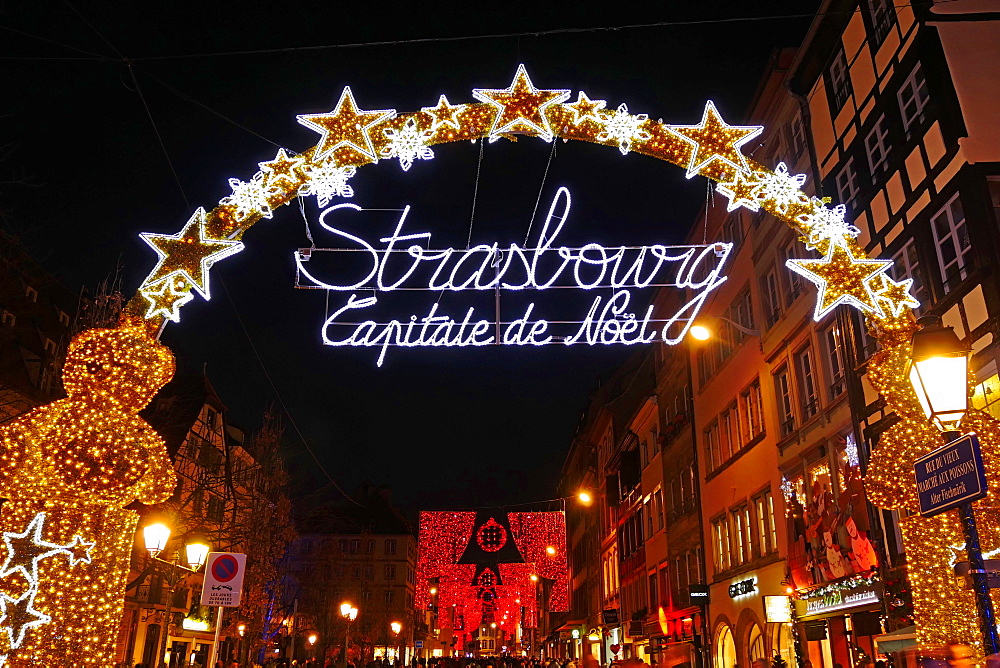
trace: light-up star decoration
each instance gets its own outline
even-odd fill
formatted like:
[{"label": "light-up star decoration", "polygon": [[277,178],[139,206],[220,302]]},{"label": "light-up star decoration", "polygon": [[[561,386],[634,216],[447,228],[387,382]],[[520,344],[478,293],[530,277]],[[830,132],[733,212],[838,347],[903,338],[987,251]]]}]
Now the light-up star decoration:
[{"label": "light-up star decoration", "polygon": [[193,299],[188,282],[178,273],[174,273],[158,282],[140,290],[140,294],[148,301],[148,307],[144,316],[148,319],[161,317],[174,322],[179,322],[179,308]]},{"label": "light-up star decoration", "polygon": [[433,107],[422,107],[421,111],[431,116],[432,122],[429,130],[433,133],[443,126],[448,126],[456,130],[461,130],[461,123],[458,117],[468,106],[463,104],[457,105],[450,104],[446,96],[442,94],[439,98],[438,104]]},{"label": "light-up star decoration", "polygon": [[209,270],[213,264],[242,250],[244,246],[238,241],[209,238],[206,233],[206,213],[200,206],[179,232],[173,235],[141,233],[140,237],[158,253],[159,260],[154,268],[144,281],[140,292],[172,275],[180,275],[206,300],[210,299],[209,280]]},{"label": "light-up star decoration", "polygon": [[375,162],[378,158],[370,134],[371,128],[380,122],[394,116],[396,110],[359,110],[350,87],[345,87],[334,110],[323,114],[306,114],[296,116],[299,123],[320,133],[322,138],[317,145],[313,157],[313,162],[318,162],[341,147],[347,147]]},{"label": "light-up star decoration", "polygon": [[883,318],[884,314],[878,302],[872,282],[892,265],[892,260],[857,258],[843,241],[831,241],[824,259],[788,259],[785,266],[806,278],[818,286],[819,291],[813,317],[817,322],[839,304],[848,304]]},{"label": "light-up star decoration", "polygon": [[300,171],[305,163],[305,159],[301,156],[289,156],[284,148],[279,148],[275,159],[258,163],[259,168],[264,175],[264,183],[269,192],[281,192],[286,187],[292,186],[299,182],[302,177]]},{"label": "light-up star decoration", "polygon": [[719,161],[738,171],[751,172],[750,168],[740,148],[763,131],[763,126],[736,126],[727,124],[721,117],[712,101],[707,101],[701,122],[697,125],[672,125],[666,126],[670,132],[680,137],[692,147],[691,155],[686,168],[686,176],[690,178],[698,174],[715,161]]},{"label": "light-up star decoration", "polygon": [[8,635],[10,649],[18,649],[24,641],[25,635],[31,628],[52,621],[50,616],[35,609],[34,604],[39,585],[38,569],[41,561],[57,555],[66,555],[71,568],[80,562],[91,563],[91,551],[96,543],[85,541],[80,535],[75,535],[70,543],[63,545],[46,541],[43,537],[46,513],[40,512],[33,517],[23,532],[4,532],[2,537],[6,550],[6,559],[0,570],[0,579],[4,580],[18,573],[27,581],[28,587],[16,598],[6,593],[0,595],[0,610],[4,614],[0,618],[0,632]]},{"label": "light-up star decoration", "polygon": [[572,111],[574,126],[589,121],[601,125],[603,120],[599,114],[606,106],[606,100],[590,100],[584,91],[579,91],[577,101],[570,104],[563,104],[566,108]]},{"label": "light-up star decoration", "polygon": [[716,186],[716,191],[728,198],[727,211],[732,211],[742,206],[754,212],[759,211],[760,207],[762,181],[757,176],[741,171],[736,171],[732,180],[725,182],[719,182]]},{"label": "light-up star decoration", "polygon": [[552,90],[538,89],[533,85],[523,63],[518,68],[512,83],[505,89],[474,89],[472,94],[475,98],[496,108],[496,116],[488,134],[489,139],[492,143],[506,133],[525,133],[537,135],[546,141],[552,141],[553,132],[546,114],[547,109],[568,99],[570,90]]},{"label": "light-up star decoration", "polygon": [[894,281],[885,273],[881,273],[874,282],[873,293],[877,301],[884,306],[886,311],[897,317],[901,316],[906,308],[919,308],[920,302],[910,294],[915,280],[911,278],[898,282]]}]

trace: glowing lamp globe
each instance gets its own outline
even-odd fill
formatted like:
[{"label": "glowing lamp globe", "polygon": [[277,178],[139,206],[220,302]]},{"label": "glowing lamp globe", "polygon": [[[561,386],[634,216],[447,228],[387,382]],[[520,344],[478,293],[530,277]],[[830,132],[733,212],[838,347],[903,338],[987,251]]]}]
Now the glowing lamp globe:
[{"label": "glowing lamp globe", "polygon": [[186,553],[187,563],[192,570],[197,571],[205,564],[210,548],[206,541],[200,539],[193,539],[187,544],[185,549]]},{"label": "glowing lamp globe", "polygon": [[340,614],[345,617],[348,617],[351,610],[353,606],[349,603],[344,602],[340,606]]},{"label": "glowing lamp globe", "polygon": [[922,327],[913,335],[911,360],[908,366],[907,375],[926,416],[942,431],[955,430],[968,409],[968,347],[959,340],[952,327],[944,327],[939,316],[924,316],[917,321]]},{"label": "glowing lamp globe", "polygon": [[689,335],[697,340],[702,341],[708,340],[711,336],[711,331],[706,327],[702,325],[693,325],[689,330]]},{"label": "glowing lamp globe", "polygon": [[314,645],[317,641],[318,639],[317,635],[313,634],[308,637],[308,641],[310,645]]},{"label": "glowing lamp globe", "polygon": [[402,627],[401,623],[397,622],[393,622],[389,625],[393,633],[397,635],[401,632],[402,628]]},{"label": "glowing lamp globe", "polygon": [[581,504],[585,505],[590,505],[593,501],[593,497],[588,491],[582,491],[578,493],[577,497]]},{"label": "glowing lamp globe", "polygon": [[171,533],[171,529],[162,523],[154,523],[143,528],[143,533],[145,548],[154,558],[165,549]]}]

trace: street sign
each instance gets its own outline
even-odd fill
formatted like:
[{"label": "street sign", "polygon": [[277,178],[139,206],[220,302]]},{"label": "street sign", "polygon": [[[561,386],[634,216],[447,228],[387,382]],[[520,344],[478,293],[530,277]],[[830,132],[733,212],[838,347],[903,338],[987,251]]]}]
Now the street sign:
[{"label": "street sign", "polygon": [[616,609],[604,609],[602,612],[602,616],[603,624],[607,626],[615,626],[620,625],[619,610],[615,608]]},{"label": "street sign", "polygon": [[237,607],[240,603],[246,563],[246,555],[241,553],[214,552],[209,554],[206,564],[206,571],[200,605],[228,607]]},{"label": "street sign", "polygon": [[424,644],[424,640],[415,640],[414,643],[415,648],[423,648]]},{"label": "street sign", "polygon": [[988,493],[978,438],[973,434],[968,434],[915,460],[914,468],[921,516],[930,517],[983,497]]}]

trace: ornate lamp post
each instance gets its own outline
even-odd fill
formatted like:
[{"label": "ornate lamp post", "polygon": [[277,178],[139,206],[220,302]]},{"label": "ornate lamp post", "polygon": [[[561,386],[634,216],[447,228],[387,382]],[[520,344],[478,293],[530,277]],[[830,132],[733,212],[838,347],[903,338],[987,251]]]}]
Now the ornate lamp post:
[{"label": "ornate lamp post", "polygon": [[390,623],[390,628],[394,635],[394,642],[396,653],[397,651],[396,658],[397,662],[401,664],[401,655],[399,643],[399,635],[402,629],[402,625],[399,621],[394,621]]},{"label": "ornate lamp post", "polygon": [[186,565],[180,564],[180,549],[174,550],[172,559],[168,561],[158,557],[165,550],[172,530],[162,522],[155,522],[143,527],[144,546],[152,560],[171,567],[165,571],[169,588],[165,608],[165,616],[157,661],[165,660],[167,642],[169,634],[171,611],[176,586],[184,573],[197,573],[205,563],[210,549],[208,542],[198,535],[190,535],[185,546],[185,555]]},{"label": "ornate lamp post", "polygon": [[350,629],[351,625],[358,615],[358,609],[347,602],[341,604],[340,609],[340,613],[347,621],[347,628],[345,632],[345,637],[343,658],[345,667],[347,666],[348,659],[349,637]]},{"label": "ornate lamp post", "polygon": [[[942,432],[945,442],[951,442],[959,436],[958,427],[968,410],[968,377],[969,348],[959,340],[952,327],[944,327],[939,316],[923,316],[918,321],[922,328],[914,333],[912,341],[912,355],[907,371],[910,382],[926,415]],[[986,655],[1000,653],[1000,639],[997,632],[996,617],[989,591],[989,585],[971,501],[958,507],[964,533],[979,621]]]}]

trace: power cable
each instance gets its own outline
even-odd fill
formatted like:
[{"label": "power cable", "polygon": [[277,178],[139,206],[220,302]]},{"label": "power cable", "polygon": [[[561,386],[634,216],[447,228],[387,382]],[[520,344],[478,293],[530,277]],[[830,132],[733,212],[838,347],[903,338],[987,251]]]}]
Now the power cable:
[{"label": "power cable", "polygon": [[556,151],[556,141],[553,137],[552,145],[541,181],[539,190],[526,233],[524,245],[527,246],[529,240],[532,227],[543,192],[545,184],[551,163]]},{"label": "power cable", "polygon": [[260,366],[285,414],[288,418],[304,447],[324,475],[330,482],[346,499],[359,506],[363,505],[355,500],[345,492],[328,472],[309,445],[284,401],[265,364],[231,295],[223,279],[218,275],[219,284],[221,284],[229,302],[245,336]]},{"label": "power cable", "polygon": [[131,63],[128,63],[128,70],[154,132],[166,159],[174,179],[180,191],[185,204],[186,209],[190,210],[191,206],[179,177],[148,105],[137,78],[136,77]]},{"label": "power cable", "polygon": [[52,45],[58,46],[91,56],[92,57],[84,60],[108,60],[107,56],[97,53],[88,51],[68,44],[62,43],[37,35],[6,26],[0,26],[0,30],[4,30],[10,32],[23,36],[45,42]]}]

